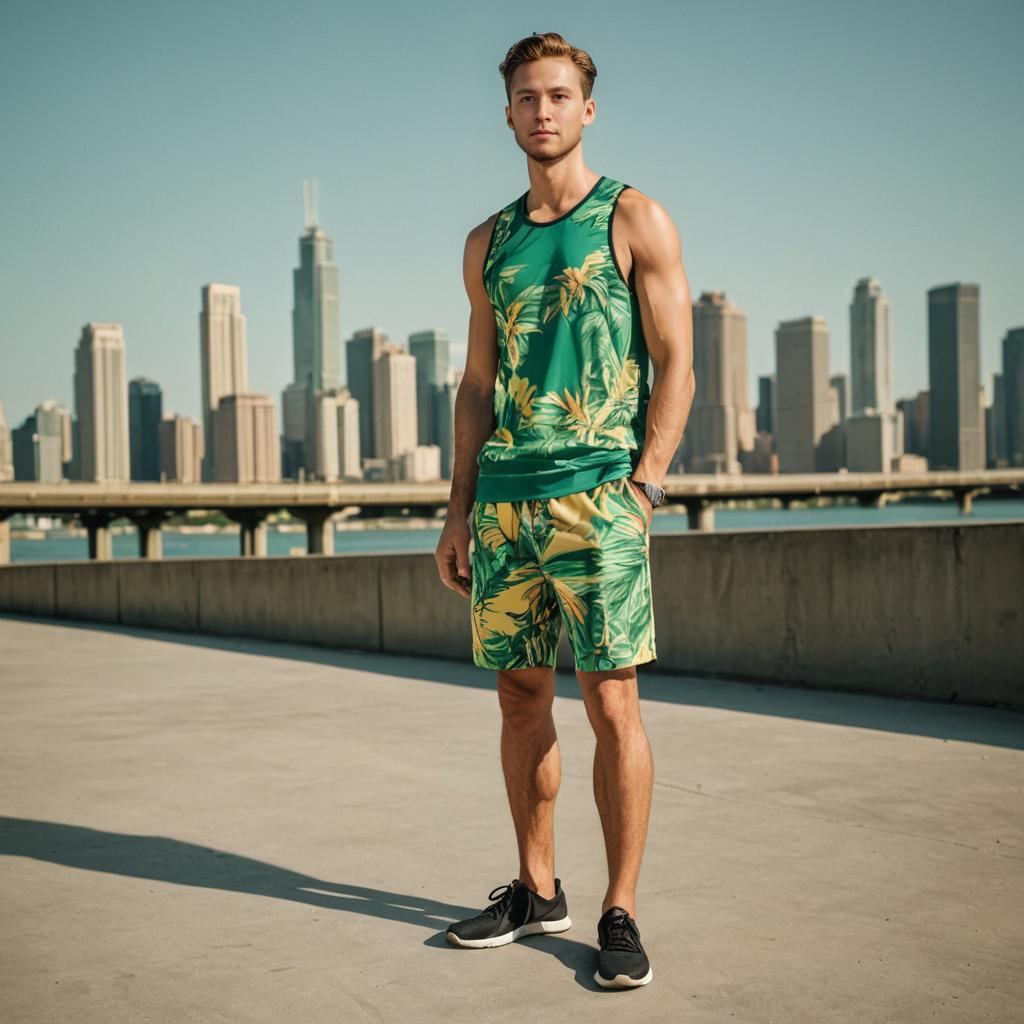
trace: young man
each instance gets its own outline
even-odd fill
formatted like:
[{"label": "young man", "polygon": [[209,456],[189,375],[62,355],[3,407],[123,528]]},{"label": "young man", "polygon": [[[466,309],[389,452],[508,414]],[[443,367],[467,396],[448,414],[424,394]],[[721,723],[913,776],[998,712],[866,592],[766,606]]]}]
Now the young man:
[{"label": "young man", "polygon": [[[647,832],[654,763],[640,715],[635,665],[656,660],[649,563],[650,523],[670,461],[680,440],[693,397],[690,297],[677,232],[663,207],[635,189],[591,170],[583,163],[582,132],[595,118],[593,61],[554,32],[516,42],[500,66],[507,93],[506,121],[527,158],[530,189],[468,234],[463,269],[471,307],[467,363],[457,395],[455,464],[447,519],[435,554],[442,581],[470,600],[474,664],[495,669],[502,718],[501,759],[519,850],[518,876],[488,895],[494,901],[481,914],[448,927],[451,943],[471,947],[501,946],[527,934],[563,931],[572,924],[554,864],[553,810],[560,779],[560,761],[552,714],[555,656],[561,624],[566,624],[587,715],[597,738],[592,780],[606,845],[609,879],[597,927],[599,948],[595,981],[606,988],[648,984],[653,974],[636,925],[636,885]],[[648,355],[656,366],[653,388],[648,387]]]}]

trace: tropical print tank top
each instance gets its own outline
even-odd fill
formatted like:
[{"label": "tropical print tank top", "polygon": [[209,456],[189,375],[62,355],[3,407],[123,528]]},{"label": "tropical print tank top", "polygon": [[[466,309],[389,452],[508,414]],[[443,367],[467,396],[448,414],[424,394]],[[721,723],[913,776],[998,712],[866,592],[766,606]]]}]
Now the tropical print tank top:
[{"label": "tropical print tank top", "polygon": [[629,185],[603,176],[577,205],[550,223],[530,221],[525,208],[527,192],[500,211],[494,225],[484,265],[483,279],[497,319],[498,364],[494,401],[496,427],[478,454],[477,502],[511,501],[568,495],[629,474],[637,463],[644,441],[648,401],[648,356],[636,293],[622,277],[610,240],[617,197]]}]

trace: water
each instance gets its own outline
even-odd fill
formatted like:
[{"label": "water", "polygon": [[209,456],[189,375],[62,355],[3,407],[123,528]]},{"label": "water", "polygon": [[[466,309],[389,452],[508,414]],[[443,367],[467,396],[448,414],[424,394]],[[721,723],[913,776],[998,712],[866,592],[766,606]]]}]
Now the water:
[{"label": "water", "polygon": [[[1013,520],[1024,521],[1024,500],[977,498],[971,516],[962,517],[955,502],[922,502],[905,501],[880,508],[862,508],[856,504],[811,508],[715,509],[715,526],[719,530],[796,528],[894,524],[950,523]],[[438,518],[436,525],[421,528],[335,531],[335,553],[383,552],[430,553],[435,549],[443,522]],[[231,557],[239,555],[238,533],[184,534],[165,531],[163,537],[164,558],[200,558]],[[79,560],[88,558],[87,538],[83,537],[50,537],[41,540],[11,539],[11,560],[15,562]],[[270,528],[267,537],[268,555],[289,555],[293,549],[306,553],[305,532],[279,533]],[[688,527],[686,514],[659,511],[653,519],[652,534],[686,531]],[[114,559],[138,558],[138,542],[134,530],[113,537]]]}]

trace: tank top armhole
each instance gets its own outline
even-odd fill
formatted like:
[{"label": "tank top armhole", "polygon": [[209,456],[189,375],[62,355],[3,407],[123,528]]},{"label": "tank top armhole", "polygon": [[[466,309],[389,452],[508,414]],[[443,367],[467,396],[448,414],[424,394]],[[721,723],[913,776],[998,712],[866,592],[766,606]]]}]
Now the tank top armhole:
[{"label": "tank top armhole", "polygon": [[488,244],[485,253],[482,269],[482,278],[485,289],[487,288],[487,273],[489,261],[498,223],[499,223],[503,210],[499,210],[494,216],[494,220],[490,234]]},{"label": "tank top armhole", "polygon": [[607,243],[615,270],[619,278],[626,286],[630,293],[635,293],[635,268],[632,264],[628,280],[623,274],[614,250],[612,234],[612,228],[615,213],[618,207],[618,201],[622,193],[631,186],[625,183],[614,199],[611,211],[608,218]]}]

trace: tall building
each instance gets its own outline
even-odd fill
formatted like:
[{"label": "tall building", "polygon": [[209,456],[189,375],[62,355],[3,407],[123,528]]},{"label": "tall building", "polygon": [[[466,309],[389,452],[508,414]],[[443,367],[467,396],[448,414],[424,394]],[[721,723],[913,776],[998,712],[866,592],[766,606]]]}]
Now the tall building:
[{"label": "tall building", "polygon": [[314,479],[327,482],[336,481],[339,475],[338,389],[330,390],[316,390],[311,393],[307,408],[307,452],[306,463],[307,471]]},{"label": "tall building", "polygon": [[929,289],[928,294],[929,383],[931,412],[930,427],[929,463],[932,470],[976,470],[984,468],[985,452],[982,431],[982,413],[979,399],[981,386],[980,372],[979,285],[956,283]]},{"label": "tall building", "polygon": [[356,330],[346,344],[346,367],[347,385],[352,396],[359,402],[361,458],[366,459],[379,457],[375,448],[376,440],[374,393],[374,364],[390,343],[382,331],[373,327]]},{"label": "tall building", "polygon": [[374,363],[373,368],[375,449],[378,458],[388,460],[417,446],[416,359],[400,348],[389,343]]},{"label": "tall building", "polygon": [[450,344],[447,332],[440,329],[430,329],[410,334],[408,341],[409,353],[416,359],[418,430],[419,445],[439,444],[439,432],[442,428],[440,423],[438,403],[440,394],[448,379],[450,364]]},{"label": "tall building", "polygon": [[305,474],[306,460],[305,456],[308,414],[308,407],[311,401],[311,393],[304,384],[291,383],[282,391],[282,475],[289,479],[298,479]]},{"label": "tall building", "polygon": [[202,475],[204,481],[215,481],[215,433],[213,425],[214,417],[220,399],[226,395],[248,392],[246,318],[241,312],[239,286],[211,282],[201,288],[200,335],[201,390],[203,434],[205,447]]},{"label": "tall building", "polygon": [[11,431],[7,420],[2,401],[0,401],[0,482],[14,480],[14,472],[13,453]]},{"label": "tall building", "polygon": [[918,393],[914,398],[902,399],[897,402],[897,410],[903,413],[903,447],[905,452],[927,457],[930,445],[930,414],[929,392],[925,390]]},{"label": "tall building", "polygon": [[438,437],[437,443],[440,449],[440,476],[444,479],[452,479],[454,467],[455,432],[454,428],[455,408],[458,386],[462,375],[461,371],[453,370],[449,379],[437,396],[437,415]]},{"label": "tall building", "polygon": [[339,276],[338,267],[333,261],[333,243],[325,231],[316,224],[316,212],[307,201],[306,230],[299,243],[299,265],[293,272],[293,347],[294,383],[304,385],[311,390],[330,390],[340,387]]},{"label": "tall building", "polygon": [[144,377],[138,377],[129,381],[129,423],[131,479],[135,481],[160,481],[160,423],[162,419],[162,391],[157,383]]},{"label": "tall building", "polygon": [[360,448],[360,422],[359,401],[353,398],[347,389],[343,389],[337,401],[337,418],[339,465],[339,474],[342,479],[361,479],[363,475]]},{"label": "tall building", "polygon": [[83,326],[75,357],[74,387],[76,430],[76,458],[80,479],[87,481],[129,481],[130,475],[128,398],[125,374],[125,353],[122,326],[114,323],[89,323]]},{"label": "tall building", "polygon": [[992,402],[984,410],[985,420],[986,468],[1001,468],[1008,464],[1007,454],[1008,448],[1006,422],[1006,408],[1004,378],[1002,374],[997,373],[993,375],[993,392]]},{"label": "tall building", "polygon": [[756,415],[756,428],[758,432],[773,434],[775,429],[775,374],[758,376],[758,403]]},{"label": "tall building", "polygon": [[1009,465],[1015,467],[1024,466],[1024,327],[1009,329],[1003,339],[1002,350],[1003,385],[1005,405],[1006,456]]},{"label": "tall building", "polygon": [[885,413],[872,410],[854,414],[847,418],[845,425],[845,441],[846,466],[852,472],[891,472],[894,460],[903,454],[903,418],[901,413]]},{"label": "tall building", "polygon": [[273,401],[268,395],[251,393],[224,396],[220,401],[214,419],[217,453],[216,469],[218,482],[261,483],[280,481],[281,469],[280,447],[276,427],[276,413]]},{"label": "tall building", "polygon": [[780,322],[776,330],[776,440],[780,472],[814,472],[816,467],[815,454],[820,439],[835,424],[830,410],[829,359],[829,333],[824,317],[808,316],[803,318]]},{"label": "tall building", "polygon": [[741,453],[753,451],[755,418],[747,400],[747,331],[745,314],[720,291],[703,293],[693,307],[693,358],[697,389],[684,438],[684,457],[688,471],[699,473],[739,473]]},{"label": "tall building", "polygon": [[894,411],[892,382],[891,306],[876,278],[866,276],[857,282],[849,308],[850,322],[851,382],[851,412],[856,415],[869,409],[890,414]]},{"label": "tall building", "polygon": [[844,423],[850,414],[850,406],[848,397],[847,378],[844,374],[831,375],[829,380],[830,386],[835,395],[836,415],[836,422],[840,424]]},{"label": "tall building", "polygon": [[194,422],[189,417],[170,415],[163,418],[159,425],[161,472],[161,479],[167,482],[200,483],[204,458],[204,434],[202,425]]}]

